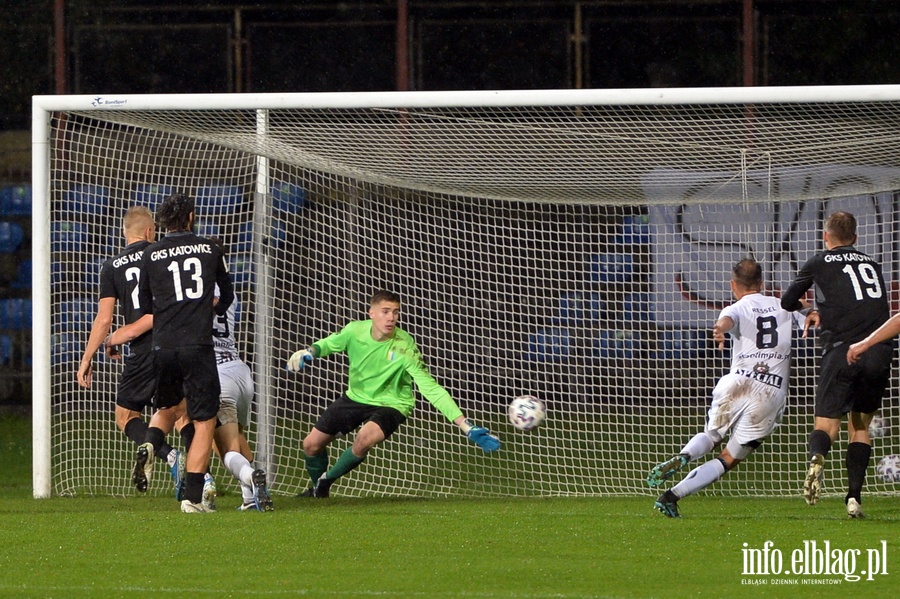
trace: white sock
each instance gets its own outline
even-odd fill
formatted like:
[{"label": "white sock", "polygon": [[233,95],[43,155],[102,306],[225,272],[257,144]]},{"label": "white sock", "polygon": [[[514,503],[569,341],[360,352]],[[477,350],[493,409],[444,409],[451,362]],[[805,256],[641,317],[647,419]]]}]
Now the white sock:
[{"label": "white sock", "polygon": [[705,432],[700,432],[693,437],[683,448],[680,453],[689,455],[691,461],[695,460],[710,452],[715,447],[715,443],[711,437]]},{"label": "white sock", "polygon": [[725,474],[725,467],[719,459],[712,459],[691,471],[686,477],[671,489],[674,494],[680,498],[686,497],[706,487],[715,482]]},{"label": "white sock", "polygon": [[223,463],[228,471],[243,485],[252,486],[252,474],[254,470],[252,465],[241,453],[233,451],[228,451],[223,458]]}]

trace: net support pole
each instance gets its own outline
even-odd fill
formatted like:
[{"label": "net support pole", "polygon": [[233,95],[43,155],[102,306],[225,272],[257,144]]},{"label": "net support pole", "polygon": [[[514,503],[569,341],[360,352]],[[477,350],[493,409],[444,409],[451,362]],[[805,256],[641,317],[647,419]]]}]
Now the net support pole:
[{"label": "net support pole", "polygon": [[33,317],[32,334],[33,369],[32,373],[33,497],[38,498],[49,498],[51,491],[51,382],[50,269],[51,263],[50,240],[50,203],[49,198],[50,174],[50,113],[34,101],[32,110],[32,286],[36,292],[32,294]]},{"label": "net support pole", "polygon": [[[256,448],[256,459],[258,466],[264,468],[271,479],[275,474],[275,403],[272,399],[270,381],[274,379],[271,349],[272,313],[270,299],[272,295],[270,265],[271,198],[270,194],[271,182],[269,159],[264,156],[257,156],[257,180],[253,230],[254,262],[252,270],[256,277],[255,293],[256,319],[254,342],[256,358],[256,393],[258,413]],[[257,134],[263,139],[268,135],[269,121],[269,110],[261,109],[256,111],[257,121]]]}]

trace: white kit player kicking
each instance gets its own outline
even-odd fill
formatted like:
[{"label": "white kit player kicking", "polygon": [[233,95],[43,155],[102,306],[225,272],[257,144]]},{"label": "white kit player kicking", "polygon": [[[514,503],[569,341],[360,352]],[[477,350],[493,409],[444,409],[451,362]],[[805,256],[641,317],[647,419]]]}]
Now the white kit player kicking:
[{"label": "white kit player kicking", "polygon": [[713,338],[723,350],[726,334],[730,334],[733,340],[731,370],[719,380],[713,391],[705,429],[688,441],[679,454],[652,468],[646,483],[651,487],[658,487],[691,461],[695,460],[710,452],[730,433],[728,443],[717,457],[692,470],[682,481],[658,497],[654,507],[668,517],[679,517],[678,501],[714,483],[752,453],[779,424],[785,407],[790,366],[792,332],[794,325],[803,326],[801,312],[788,312],[781,308],[780,299],[762,294],[762,268],[755,260],[746,257],[732,268],[731,290],[737,301],[722,310],[713,328]]}]

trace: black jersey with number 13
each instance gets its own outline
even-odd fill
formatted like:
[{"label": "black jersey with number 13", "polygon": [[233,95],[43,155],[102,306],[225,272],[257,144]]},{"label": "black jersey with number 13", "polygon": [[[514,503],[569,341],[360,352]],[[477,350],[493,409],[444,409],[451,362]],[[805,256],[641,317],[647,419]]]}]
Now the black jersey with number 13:
[{"label": "black jersey with number 13", "polygon": [[823,343],[827,344],[854,343],[864,338],[889,318],[888,298],[881,267],[873,258],[851,246],[841,246],[817,253],[802,266],[795,280],[782,296],[782,307],[792,310],[800,309],[799,300],[812,285],[816,285],[816,306],[820,314]]},{"label": "black jersey with number 13", "polygon": [[[155,348],[173,348],[191,346],[213,345],[209,327],[214,314],[224,315],[234,298],[233,288],[222,253],[215,243],[190,232],[179,231],[166,234],[162,239],[145,248],[142,263],[143,275],[140,286],[140,301],[149,305],[152,299],[152,311],[154,315],[153,344]],[[220,291],[219,302],[213,306],[217,283]]]}]

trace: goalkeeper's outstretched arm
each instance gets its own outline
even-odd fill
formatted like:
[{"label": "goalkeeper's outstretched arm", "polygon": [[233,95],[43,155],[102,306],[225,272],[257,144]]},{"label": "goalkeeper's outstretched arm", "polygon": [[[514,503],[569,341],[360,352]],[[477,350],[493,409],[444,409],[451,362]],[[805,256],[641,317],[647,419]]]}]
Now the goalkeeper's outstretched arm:
[{"label": "goalkeeper's outstretched arm", "polygon": [[486,428],[475,425],[462,414],[453,421],[471,441],[477,444],[480,448],[489,453],[500,449],[501,441]]}]

